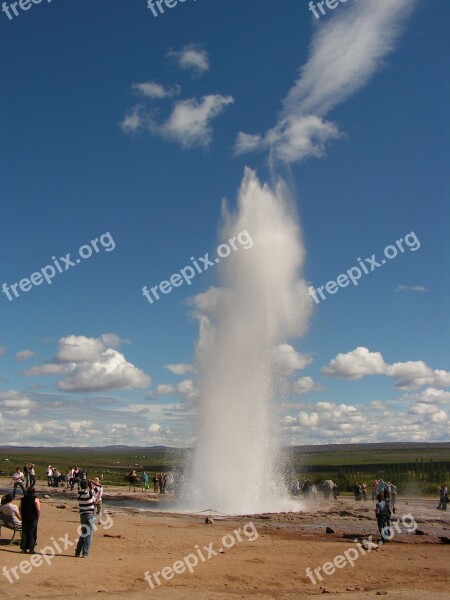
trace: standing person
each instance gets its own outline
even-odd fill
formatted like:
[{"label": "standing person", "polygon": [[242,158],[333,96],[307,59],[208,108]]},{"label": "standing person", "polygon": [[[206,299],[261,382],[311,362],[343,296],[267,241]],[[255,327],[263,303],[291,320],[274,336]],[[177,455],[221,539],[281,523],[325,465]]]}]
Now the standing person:
[{"label": "standing person", "polygon": [[339,489],[337,484],[335,483],[332,489],[333,497],[335,501],[336,501],[339,495]]},{"label": "standing person", "polygon": [[[81,473],[80,469],[76,466],[74,470],[74,475],[73,473],[74,479],[74,486],[76,483],[77,487],[77,490],[79,493],[80,489],[80,481]],[[73,485],[72,488],[73,490]]]},{"label": "standing person", "polygon": [[25,463],[23,471],[25,479],[25,488],[28,488],[30,485],[30,477],[29,473],[30,467],[30,463],[28,462],[26,463]]},{"label": "standing person", "polygon": [[376,502],[378,491],[378,480],[373,480],[372,483],[372,501]]},{"label": "standing person", "polygon": [[141,474],[141,486],[142,492],[145,492],[148,488],[148,484],[149,478],[148,480],[148,475],[144,469]]},{"label": "standing person", "polygon": [[363,501],[367,501],[367,486],[364,482],[362,485],[362,497]]},{"label": "standing person", "polygon": [[53,469],[53,485],[54,487],[58,487],[59,486],[60,476],[60,472],[56,467],[54,468]]},{"label": "standing person", "polygon": [[23,553],[29,552],[31,554],[35,554],[35,548],[37,541],[37,536],[38,522],[41,511],[39,499],[36,496],[34,487],[29,487],[25,496],[21,500],[19,510],[22,520],[22,528],[21,551]]},{"label": "standing person", "polygon": [[377,520],[378,527],[382,541],[385,543],[389,541],[389,537],[386,536],[386,528],[390,528],[390,523],[391,513],[389,503],[385,498],[383,494],[379,493],[377,497],[378,501],[376,505],[375,512]]},{"label": "standing person", "polygon": [[164,473],[160,473],[159,476],[160,493],[163,494],[165,494],[166,479],[166,474]]},{"label": "standing person", "polygon": [[48,465],[46,472],[47,479],[47,483],[50,488],[53,484],[53,470],[51,466],[52,465]]},{"label": "standing person", "polygon": [[23,473],[20,469],[20,467],[16,467],[16,470],[12,478],[13,482],[13,492],[12,499],[14,500],[16,496],[16,493],[17,487],[20,487],[22,491],[23,495],[25,495],[25,486],[24,488],[25,478]]},{"label": "standing person", "polygon": [[446,487],[444,483],[441,483],[439,487],[439,502],[437,507],[435,507],[439,510],[443,510],[444,504],[445,487]]},{"label": "standing person", "polygon": [[442,498],[442,510],[447,510],[447,505],[449,501],[448,492],[448,488],[446,484],[444,482],[442,485],[443,489]]},{"label": "standing person", "polygon": [[153,479],[154,489],[154,493],[159,493],[159,478],[157,473],[155,473]]},{"label": "standing person", "polygon": [[75,552],[75,556],[78,557],[87,558],[89,554],[93,532],[95,528],[95,511],[93,495],[90,484],[85,480],[80,483],[80,490],[78,493],[78,497],[80,520],[81,531]]},{"label": "standing person", "polygon": [[102,514],[102,500],[103,488],[98,477],[97,476],[94,480],[90,480],[90,482],[93,486],[93,499],[94,503],[95,511],[98,517],[98,523],[101,524]]},{"label": "standing person", "polygon": [[359,482],[357,481],[355,485],[354,492],[355,501],[361,501],[362,497],[362,488]]},{"label": "standing person", "polygon": [[29,475],[30,483],[30,487],[33,487],[34,489],[36,482],[36,476],[35,465],[33,464],[30,465]]},{"label": "standing person", "polygon": [[395,510],[397,494],[397,487],[393,484],[389,482],[388,483],[390,496],[391,502],[392,513],[395,515]]},{"label": "standing person", "polygon": [[137,484],[139,480],[135,470],[134,469],[129,473],[128,477],[129,481],[129,491],[131,491],[131,487],[133,487],[135,493],[136,491],[136,484]]}]

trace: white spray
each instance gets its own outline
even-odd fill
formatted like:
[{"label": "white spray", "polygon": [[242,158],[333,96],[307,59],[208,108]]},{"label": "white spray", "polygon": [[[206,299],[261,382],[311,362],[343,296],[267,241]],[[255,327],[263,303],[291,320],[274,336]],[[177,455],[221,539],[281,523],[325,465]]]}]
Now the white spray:
[{"label": "white spray", "polygon": [[276,347],[290,338],[304,335],[311,309],[311,301],[306,284],[299,276],[305,255],[300,228],[285,186],[280,182],[274,190],[262,185],[253,172],[247,169],[240,192],[236,214],[231,216],[225,207],[220,238],[224,241],[246,230],[254,245],[233,253],[218,265],[221,288],[212,288],[194,298],[195,313],[201,327],[196,353],[198,399],[197,408],[197,441],[183,492],[183,502],[194,510],[212,509],[229,514],[236,514],[298,510],[300,505],[289,499],[282,483],[282,472],[278,461],[279,443],[278,427],[273,404],[279,376],[274,355]]}]

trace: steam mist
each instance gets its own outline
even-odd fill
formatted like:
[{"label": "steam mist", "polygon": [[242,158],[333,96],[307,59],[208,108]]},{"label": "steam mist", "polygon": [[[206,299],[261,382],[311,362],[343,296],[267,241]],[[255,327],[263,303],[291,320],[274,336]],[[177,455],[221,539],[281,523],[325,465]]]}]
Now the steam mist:
[{"label": "steam mist", "polygon": [[212,288],[193,299],[201,333],[196,347],[197,386],[199,393],[197,412],[197,442],[183,492],[184,503],[196,510],[212,509],[230,514],[299,510],[299,504],[289,499],[283,485],[278,459],[279,440],[273,402],[277,381],[277,369],[273,354],[276,346],[305,332],[311,305],[306,283],[298,278],[305,254],[301,239],[301,232],[285,186],[280,182],[274,190],[262,185],[252,171],[246,170],[239,196],[237,211],[234,216],[224,207],[220,239],[226,240],[246,229],[253,242],[253,247],[233,253],[219,264],[220,288]]}]

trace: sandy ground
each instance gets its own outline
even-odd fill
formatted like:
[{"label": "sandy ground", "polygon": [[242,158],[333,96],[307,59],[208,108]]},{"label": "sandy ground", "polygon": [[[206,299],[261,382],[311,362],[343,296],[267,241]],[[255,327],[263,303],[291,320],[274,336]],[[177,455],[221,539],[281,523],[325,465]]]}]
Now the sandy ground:
[{"label": "sandy ground", "polygon": [[[128,598],[138,600],[156,597],[171,600],[300,599],[304,600],[328,592],[341,600],[374,598],[385,595],[390,599],[429,600],[450,599],[450,545],[443,544],[439,537],[450,537],[450,512],[436,511],[434,500],[418,498],[400,498],[397,506],[398,530],[390,543],[362,554],[354,540],[368,539],[371,534],[375,543],[379,540],[371,502],[357,503],[347,498],[306,507],[303,513],[276,514],[215,519],[214,524],[206,524],[203,515],[185,515],[124,510],[110,505],[109,516],[94,534],[89,559],[75,558],[73,546],[64,550],[63,538],[70,542],[76,539],[79,521],[74,494],[60,489],[43,501],[37,549],[58,544],[62,551],[52,558],[50,549],[44,551],[47,557],[36,556],[36,567],[29,563],[31,556],[21,554],[17,545],[6,545],[13,533],[3,528],[0,543],[0,598],[70,599],[101,594],[115,599]],[[322,581],[315,575],[316,585],[306,575],[306,568],[317,569],[350,549],[356,554],[353,568],[348,562],[329,576],[320,571]],[[148,495],[124,492],[124,488],[107,488],[105,492],[112,498],[150,500]],[[180,574],[165,570],[168,581],[158,574],[161,586],[152,578],[153,590],[144,578],[145,572],[156,573],[175,565]],[[181,561],[191,553],[190,562],[199,561],[191,573]],[[423,535],[413,534],[413,524],[408,514],[412,515]],[[0,487],[7,487],[10,481],[0,478]],[[324,532],[327,525],[336,531],[330,534]],[[208,559],[208,545],[214,552]],[[205,560],[200,560],[198,550]]]}]

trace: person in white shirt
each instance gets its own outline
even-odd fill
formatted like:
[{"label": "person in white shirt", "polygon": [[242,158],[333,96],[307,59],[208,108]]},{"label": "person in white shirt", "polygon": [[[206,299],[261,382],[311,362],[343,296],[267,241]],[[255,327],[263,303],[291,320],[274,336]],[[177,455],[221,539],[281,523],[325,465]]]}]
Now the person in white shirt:
[{"label": "person in white shirt", "polygon": [[51,466],[52,465],[48,465],[46,473],[48,485],[49,487],[53,486],[53,470]]},{"label": "person in white shirt", "polygon": [[[7,494],[2,497],[1,501],[0,510],[0,514],[5,515],[11,517],[12,520],[15,526],[21,527],[21,518],[19,510],[17,506],[12,503],[13,499],[12,494]],[[0,529],[0,536],[1,534],[1,527]]]},{"label": "person in white shirt", "polygon": [[16,493],[17,487],[21,487],[23,495],[25,495],[25,487],[24,485],[25,481],[25,477],[23,473],[20,469],[20,467],[16,467],[16,471],[14,474],[12,479],[14,484],[13,490],[13,494],[12,499],[14,500],[16,496]]},{"label": "person in white shirt", "polygon": [[97,476],[94,480],[90,480],[90,484],[92,485],[93,500],[95,509],[95,513],[97,514],[98,518],[98,523],[101,524],[102,514],[102,500],[103,488],[98,477]]}]

